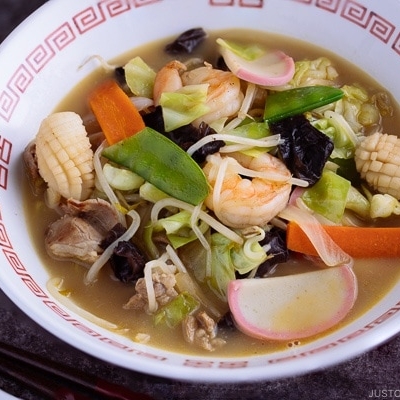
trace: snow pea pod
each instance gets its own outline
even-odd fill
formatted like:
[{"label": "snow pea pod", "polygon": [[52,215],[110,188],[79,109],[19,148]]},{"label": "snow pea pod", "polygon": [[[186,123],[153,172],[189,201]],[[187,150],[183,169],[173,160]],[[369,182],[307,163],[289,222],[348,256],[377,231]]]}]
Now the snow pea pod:
[{"label": "snow pea pod", "polygon": [[310,86],[308,87],[301,87],[273,93],[268,95],[264,111],[264,120],[269,123],[277,122],[285,118],[297,115],[323,106],[339,100],[343,97],[344,93],[342,90],[334,87],[326,86]]},{"label": "snow pea pod", "polygon": [[191,204],[196,205],[203,201],[209,193],[209,185],[203,171],[190,155],[169,139],[153,129],[146,127],[141,131],[130,137],[112,145],[104,149],[102,155],[111,161],[125,167],[139,175],[144,179],[152,184],[160,190],[173,197]]}]

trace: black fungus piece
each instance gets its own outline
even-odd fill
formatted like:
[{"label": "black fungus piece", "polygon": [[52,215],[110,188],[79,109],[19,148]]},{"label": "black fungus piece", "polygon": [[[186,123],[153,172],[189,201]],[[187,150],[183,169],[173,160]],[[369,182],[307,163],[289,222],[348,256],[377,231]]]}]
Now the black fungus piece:
[{"label": "black fungus piece", "polygon": [[[208,155],[213,154],[219,151],[226,143],[222,140],[214,140],[205,144],[196,151],[194,152],[192,156],[195,161],[200,164],[203,163]],[[190,145],[195,143],[202,138],[211,135],[218,133],[213,129],[206,123],[202,122],[198,128],[193,127],[196,131],[193,136],[194,140]],[[189,148],[190,146],[186,147]]]},{"label": "black fungus piece", "polygon": [[129,282],[133,282],[144,276],[144,270],[146,262],[146,259],[144,255],[136,245],[129,241],[120,241],[114,250],[113,254],[110,259],[110,264],[116,278],[125,283]]},{"label": "black fungus piece", "polygon": [[125,72],[124,67],[120,66],[122,67],[116,67],[114,71],[114,74],[115,78],[120,85],[125,85],[126,83]]},{"label": "black fungus piece", "polygon": [[163,116],[162,112],[162,108],[161,106],[157,106],[154,110],[155,111],[148,112],[150,113],[143,114],[143,120],[146,126],[151,128],[155,130],[160,133],[165,133],[165,128]]},{"label": "black fungus piece", "polygon": [[273,123],[269,124],[270,130],[275,134],[280,134],[284,142],[278,146],[279,154],[281,158],[294,177],[302,179],[306,181],[311,185],[315,184],[320,178],[325,164],[332,152],[334,147],[332,140],[326,135],[311,125],[311,124],[304,115],[298,115]]},{"label": "black fungus piece", "polygon": [[338,175],[343,177],[351,182],[354,187],[358,187],[362,185],[362,181],[360,173],[357,170],[354,158],[346,159],[337,158],[333,158],[332,161],[339,166],[336,172]]},{"label": "black fungus piece", "polygon": [[[114,250],[110,258],[110,264],[116,278],[125,283],[135,281],[144,275],[144,270],[146,259],[141,250],[134,244],[128,241],[120,241]],[[100,244],[101,249],[105,249],[126,232],[126,228],[118,222],[108,233],[107,235]]]},{"label": "black fungus piece", "polygon": [[207,36],[206,32],[201,28],[194,28],[184,32],[180,35],[172,42],[165,46],[165,52],[172,55],[186,53],[184,54],[189,54],[199,45],[204,41]]},{"label": "black fungus piece", "polygon": [[227,312],[218,322],[218,328],[220,328],[224,329],[228,331],[232,331],[236,330],[236,326],[232,315],[231,312]]},{"label": "black fungus piece", "polygon": [[[170,132],[166,132],[164,126],[164,122],[162,114],[162,109],[159,105],[153,112],[144,115],[143,117],[145,125],[163,134],[186,151],[189,147],[204,137],[216,133],[210,126],[202,122],[198,128],[190,124],[178,128]],[[215,140],[204,145],[193,154],[193,159],[199,164],[203,163],[208,155],[218,152],[220,148],[224,146],[225,142],[221,140]]]},{"label": "black fungus piece", "polygon": [[225,146],[225,142],[221,140],[214,140],[216,141],[209,142],[207,143],[198,150],[194,152],[192,156],[195,161],[199,164],[201,164],[205,161],[207,156],[211,154],[217,153],[221,147]]},{"label": "black fungus piece", "polygon": [[216,66],[217,69],[225,71],[229,71],[229,69],[226,63],[225,62],[224,58],[221,56],[220,55],[217,59]]},{"label": "black fungus piece", "polygon": [[121,223],[117,223],[108,233],[107,235],[100,244],[101,249],[105,249],[125,233],[126,229]]},{"label": "black fungus piece", "polygon": [[266,260],[258,267],[257,271],[256,276],[261,277],[265,276],[269,272],[271,268],[277,264],[286,262],[289,258],[289,251],[286,244],[286,233],[284,230],[274,227],[269,231],[267,231],[264,239],[260,241],[260,245],[264,245],[268,244],[272,247],[268,252],[269,255],[273,255],[273,257]]}]

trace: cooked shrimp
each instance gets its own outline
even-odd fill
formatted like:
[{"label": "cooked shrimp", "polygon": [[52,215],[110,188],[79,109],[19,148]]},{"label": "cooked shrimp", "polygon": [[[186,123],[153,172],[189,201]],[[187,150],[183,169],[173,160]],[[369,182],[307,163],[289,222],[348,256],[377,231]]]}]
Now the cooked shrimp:
[{"label": "cooked shrimp", "polygon": [[158,71],[156,75],[154,84],[153,93],[153,98],[155,106],[159,105],[160,98],[163,92],[174,92],[181,88],[183,85],[181,77],[181,73],[186,70],[186,66],[179,61],[173,60],[168,63]]},{"label": "cooked shrimp", "polygon": [[192,123],[197,126],[203,121],[209,124],[217,120],[235,115],[240,109],[244,96],[241,90],[240,80],[230,72],[212,68],[208,63],[206,66],[196,68],[192,70],[182,73],[182,79],[183,85],[209,84],[206,103],[209,108],[209,112]]},{"label": "cooked shrimp", "polygon": [[235,228],[243,228],[257,225],[262,227],[287,206],[291,189],[291,174],[284,164],[277,158],[267,153],[255,158],[238,153],[233,153],[229,156],[222,157],[219,153],[207,156],[207,162],[203,169],[212,188],[210,193],[205,202],[206,206],[212,210],[220,221],[228,226]]}]

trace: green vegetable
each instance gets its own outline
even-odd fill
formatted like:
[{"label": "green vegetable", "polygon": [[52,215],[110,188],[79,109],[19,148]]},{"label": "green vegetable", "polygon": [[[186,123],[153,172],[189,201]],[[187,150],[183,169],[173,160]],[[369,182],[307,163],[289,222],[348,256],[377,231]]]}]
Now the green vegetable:
[{"label": "green vegetable", "polygon": [[346,209],[351,210],[363,218],[368,218],[370,215],[370,210],[371,208],[370,203],[367,198],[360,193],[357,189],[352,186],[350,186],[346,201]]},{"label": "green vegetable", "polygon": [[143,97],[152,98],[153,94],[154,80],[155,82],[156,72],[151,68],[139,57],[136,57],[131,60],[124,66],[125,76],[126,81],[129,88],[134,95]]},{"label": "green vegetable", "polygon": [[235,266],[235,270],[240,274],[243,275],[251,271],[259,266],[263,262],[268,258],[265,250],[259,243],[255,241],[247,246],[242,246],[239,248],[234,249],[231,253],[232,261]]},{"label": "green vegetable", "polygon": [[[205,280],[212,291],[223,301],[227,301],[227,288],[230,281],[236,279],[235,270],[241,274],[245,274],[256,268],[267,259],[267,254],[261,245],[257,242],[252,242],[249,246],[246,240],[242,246],[233,242],[220,233],[215,233],[211,235],[211,252],[212,256],[211,269],[211,274],[208,278],[205,274],[199,279],[203,281]],[[200,276],[198,270],[196,277]]]},{"label": "green vegetable", "polygon": [[243,122],[238,126],[234,129],[229,132],[230,134],[235,135],[240,137],[244,137],[252,139],[260,139],[272,135],[267,124],[263,121],[261,122],[257,122],[249,118],[245,118]]},{"label": "green vegetable", "polygon": [[206,103],[209,84],[199,84],[197,85],[187,85],[174,92],[163,92],[160,99],[160,103],[163,115],[165,131],[169,132],[182,126],[187,125],[208,112],[209,108]]},{"label": "green vegetable", "polygon": [[290,88],[298,87],[302,87],[309,82],[330,82],[334,83],[334,81],[338,76],[338,74],[333,66],[331,60],[325,57],[321,57],[311,60],[299,60],[295,62],[295,72],[293,77],[289,83]]},{"label": "green vegetable", "polygon": [[[272,135],[267,124],[263,121],[264,122],[256,122],[249,119],[245,119],[243,123],[231,131],[230,130],[229,134],[241,137],[252,139],[261,139]],[[257,156],[270,150],[272,150],[264,147],[253,147],[247,150],[242,150],[243,153],[253,157],[257,157]],[[227,141],[226,144],[230,144]]]},{"label": "green vegetable", "polygon": [[[160,219],[152,226],[145,229],[152,229],[155,233],[164,229],[172,246],[176,249],[180,247],[197,239],[196,235],[191,228],[191,213],[185,210],[183,210],[166,218]],[[200,220],[199,227],[200,231],[204,234],[209,227],[209,225]]]},{"label": "green vegetable", "polygon": [[364,127],[379,124],[380,118],[380,113],[373,95],[370,99],[367,91],[361,87],[345,85],[340,88],[344,92],[344,96],[337,108],[335,106],[335,110],[345,117],[347,122],[351,127],[355,134],[362,134]]},{"label": "green vegetable", "polygon": [[235,279],[235,273],[234,266],[231,259],[231,251],[234,247],[236,245],[224,236],[218,233],[214,233],[211,237],[211,252],[212,256],[211,267],[211,276],[205,276],[205,280],[210,289],[217,295],[217,297],[225,301],[227,300],[227,290],[229,282]]},{"label": "green vegetable", "polygon": [[229,41],[218,38],[216,41],[220,46],[227,49],[231,51],[235,54],[247,61],[253,61],[265,55],[265,51],[257,45],[243,45]]},{"label": "green vegetable", "polygon": [[118,190],[127,191],[139,189],[139,188],[144,182],[143,178],[131,171],[126,169],[117,168],[107,163],[103,167],[103,173],[107,181],[111,187]]},{"label": "green vegetable", "polygon": [[182,322],[185,317],[194,311],[199,307],[199,302],[187,292],[182,292],[176,297],[164,306],[155,314],[154,319],[155,324],[165,323],[168,327],[173,327],[177,325]]},{"label": "green vegetable", "polygon": [[150,202],[155,203],[158,201],[163,199],[169,197],[169,195],[155,187],[155,186],[148,182],[145,182],[140,186],[139,191],[140,197]]},{"label": "green vegetable", "polygon": [[326,169],[317,183],[310,188],[305,190],[301,197],[304,202],[309,208],[328,219],[336,223],[340,222],[343,216],[344,211],[346,207],[347,199],[351,184],[350,182],[333,172]]},{"label": "green vegetable", "polygon": [[127,168],[136,173],[162,191],[173,197],[196,206],[203,201],[207,196],[209,192],[209,185],[204,173],[198,164],[183,150],[177,145],[165,136],[150,128],[146,127],[145,129],[130,137],[104,149],[102,155],[112,161]]},{"label": "green vegetable", "polygon": [[340,89],[328,86],[312,86],[308,87],[302,87],[273,93],[268,96],[267,99],[264,112],[264,119],[269,123],[276,122],[280,120],[312,110],[339,100],[343,97],[344,93]]},{"label": "green vegetable", "polygon": [[341,114],[331,111],[324,112],[324,118],[319,119],[311,122],[313,126],[324,133],[331,138],[334,144],[334,149],[331,155],[332,158],[338,158],[349,159],[354,157],[355,149],[358,140],[356,135],[346,120]]}]

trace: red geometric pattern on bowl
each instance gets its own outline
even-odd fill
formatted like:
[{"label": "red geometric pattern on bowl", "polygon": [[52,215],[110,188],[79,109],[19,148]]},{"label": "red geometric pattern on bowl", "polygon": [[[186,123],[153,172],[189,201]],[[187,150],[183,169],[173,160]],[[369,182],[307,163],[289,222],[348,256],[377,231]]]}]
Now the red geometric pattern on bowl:
[{"label": "red geometric pattern on bowl", "polygon": [[[22,262],[21,262],[17,253],[11,248],[11,244],[9,245],[10,249],[5,248],[4,247],[3,252],[7,260],[10,265],[18,275],[23,276],[23,275],[27,275],[27,271],[25,267]],[[0,246],[3,246],[3,243],[0,243]]]},{"label": "red geometric pattern on bowl", "polygon": [[373,12],[369,12],[367,8],[364,6],[355,2],[350,1],[345,4],[341,13],[342,17],[360,26],[365,29],[369,30],[370,33],[387,44],[393,36],[395,30],[395,26],[386,19],[380,16]]},{"label": "red geometric pattern on bowl", "polygon": [[[0,222],[0,242],[0,246],[4,248],[8,248],[12,249],[12,246],[10,241],[9,240],[6,229],[3,223]],[[0,220],[1,222],[1,214],[0,216]]]},{"label": "red geometric pattern on bowl", "polygon": [[[43,42],[38,44],[25,59],[26,63],[20,65],[12,75],[5,88],[0,89],[0,117],[8,123],[11,119],[20,99],[35,77],[57,53],[63,50],[79,36],[84,34],[104,22],[109,18],[113,18],[134,8],[151,5],[162,0],[102,0],[97,3],[97,7],[89,7],[76,14],[71,21],[66,21],[46,37]],[[110,345],[141,357],[145,357],[163,362],[168,358],[150,352],[139,350],[133,346],[129,346],[101,334],[71,316],[68,311],[56,304],[28,273],[12,246],[8,237],[6,228],[2,221],[1,210],[0,206],[0,247],[13,270],[27,286],[33,294],[58,316],[86,334]],[[366,30],[373,36],[390,46],[400,56],[400,35],[399,28],[386,19],[367,9],[364,5],[352,0],[287,0],[297,2],[333,13]],[[308,351],[269,359],[268,364],[274,364],[293,359],[303,358],[343,344],[367,332],[387,320],[400,311],[400,300],[396,305],[362,328],[335,341]],[[194,368],[212,368],[229,369],[246,368],[250,361],[244,360],[230,362],[193,359],[188,358],[184,361],[184,365]],[[7,190],[8,167],[12,150],[12,142],[0,135],[0,189]],[[209,0],[210,6],[223,7],[249,7],[264,8],[264,0]]]},{"label": "red geometric pattern on bowl", "polygon": [[340,0],[320,0],[316,2],[316,6],[325,10],[335,13],[338,11],[340,3]]},{"label": "red geometric pattern on bowl", "polygon": [[263,8],[264,4],[264,0],[214,0],[210,0],[210,5],[213,6],[233,6],[237,5],[240,7],[248,7]]},{"label": "red geometric pattern on bowl", "polygon": [[7,189],[8,177],[8,166],[11,158],[12,148],[12,142],[11,142],[5,138],[0,135],[0,189]]},{"label": "red geometric pattern on bowl", "polygon": [[69,23],[65,22],[48,37],[46,41],[49,45],[49,47],[54,48],[58,51],[62,50],[70,43],[75,40],[76,37]]},{"label": "red geometric pattern on bowl", "polygon": [[45,293],[40,285],[38,285],[34,278],[33,279],[31,275],[25,274],[21,274],[21,279],[24,283],[31,291],[36,297],[41,298],[46,298],[48,297],[46,293]]},{"label": "red geometric pattern on bowl", "polygon": [[99,6],[98,8],[90,7],[82,11],[76,15],[73,19],[73,21],[77,29],[79,34],[83,34],[101,24],[107,20],[103,11],[103,7]]},{"label": "red geometric pattern on bowl", "polygon": [[10,89],[17,93],[23,94],[29,86],[32,81],[34,76],[32,72],[28,69],[26,65],[21,65],[17,70],[16,72],[11,78],[8,85]]}]

